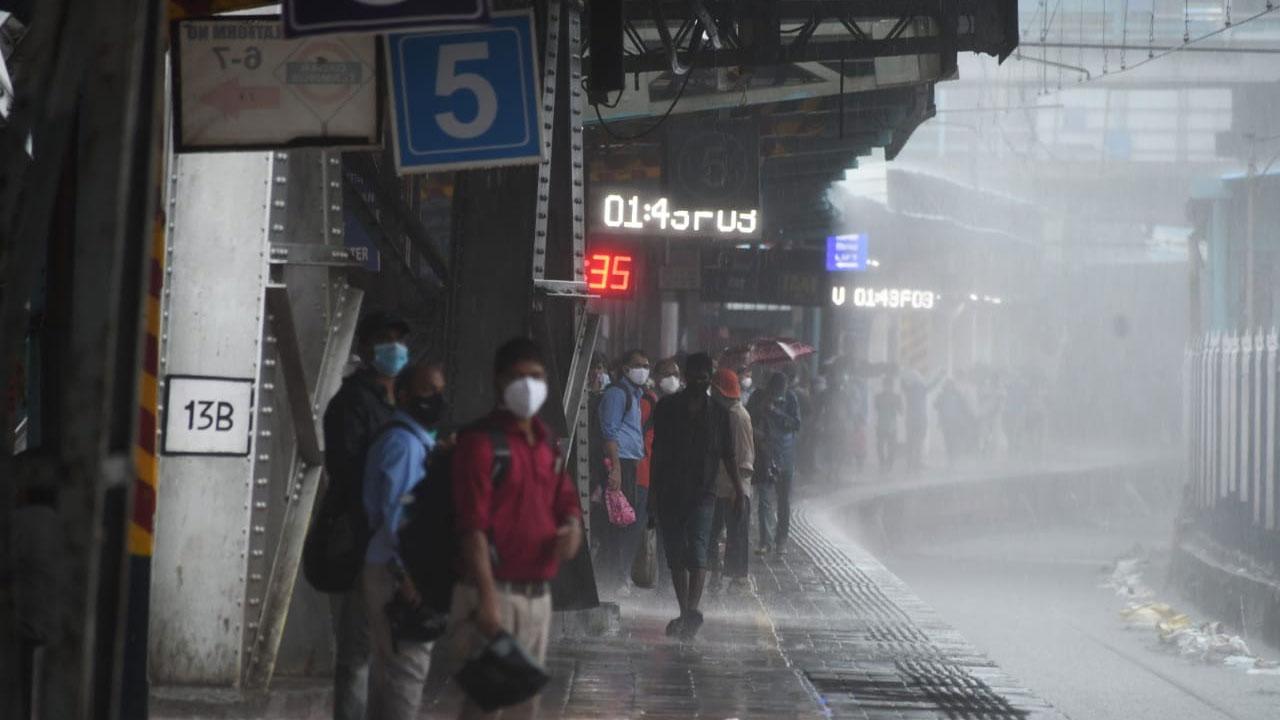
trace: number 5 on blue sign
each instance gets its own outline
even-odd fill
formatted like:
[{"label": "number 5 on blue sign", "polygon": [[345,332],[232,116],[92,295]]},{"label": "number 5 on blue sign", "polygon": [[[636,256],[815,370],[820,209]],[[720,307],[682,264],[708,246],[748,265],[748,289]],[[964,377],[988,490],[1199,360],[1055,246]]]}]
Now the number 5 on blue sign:
[{"label": "number 5 on blue sign", "polygon": [[389,34],[386,45],[392,92],[392,132],[398,172],[406,173],[533,163],[541,159],[542,131],[538,113],[538,77],[532,11],[513,14],[495,14],[487,27],[470,30]]}]

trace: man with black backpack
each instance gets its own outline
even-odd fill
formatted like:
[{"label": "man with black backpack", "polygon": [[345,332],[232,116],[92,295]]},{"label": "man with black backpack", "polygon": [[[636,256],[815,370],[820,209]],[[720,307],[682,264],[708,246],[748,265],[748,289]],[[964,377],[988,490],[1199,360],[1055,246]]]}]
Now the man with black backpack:
[{"label": "man with black backpack", "polygon": [[[433,477],[428,461],[437,443],[437,430],[445,412],[443,368],[437,364],[423,364],[402,375],[400,407],[371,444],[364,473],[363,504],[372,533],[366,552],[362,582],[368,614],[372,652],[366,720],[413,720],[416,716],[429,667],[430,649],[430,607],[422,611],[423,597],[404,569],[400,531],[419,484],[447,482],[448,477]],[[415,553],[449,554],[452,547],[414,548]],[[453,562],[453,557],[444,557],[443,562]]]},{"label": "man with black backpack", "polygon": [[333,720],[364,720],[368,689],[369,633],[363,590],[357,579],[365,563],[365,554],[370,532],[362,503],[362,482],[367,451],[373,438],[395,411],[393,403],[395,380],[408,363],[408,323],[390,313],[372,311],[357,326],[356,349],[362,363],[360,368],[346,379],[327,407],[323,420],[327,488],[305,543],[303,568],[306,579],[315,588],[330,595],[336,641]]}]

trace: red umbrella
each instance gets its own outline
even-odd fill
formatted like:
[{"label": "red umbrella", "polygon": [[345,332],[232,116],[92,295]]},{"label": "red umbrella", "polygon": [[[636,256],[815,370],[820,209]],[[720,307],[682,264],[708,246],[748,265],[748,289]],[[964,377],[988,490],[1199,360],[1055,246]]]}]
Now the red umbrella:
[{"label": "red umbrella", "polygon": [[789,362],[814,353],[815,349],[808,344],[792,338],[778,337],[757,339],[751,343],[751,358],[753,363],[774,364]]}]

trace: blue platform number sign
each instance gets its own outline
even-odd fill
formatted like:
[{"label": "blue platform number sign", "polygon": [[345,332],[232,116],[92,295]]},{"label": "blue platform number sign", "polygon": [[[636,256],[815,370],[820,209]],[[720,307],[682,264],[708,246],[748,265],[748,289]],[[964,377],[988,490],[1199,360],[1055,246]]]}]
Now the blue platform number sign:
[{"label": "blue platform number sign", "polygon": [[487,28],[443,33],[409,33],[388,35],[386,46],[391,77],[393,133],[397,170],[404,173],[535,163],[541,158],[542,133],[538,115],[538,78],[531,11],[493,16]]},{"label": "blue platform number sign", "polygon": [[826,268],[828,272],[861,272],[867,270],[868,260],[868,239],[866,234],[835,235],[827,237]]}]

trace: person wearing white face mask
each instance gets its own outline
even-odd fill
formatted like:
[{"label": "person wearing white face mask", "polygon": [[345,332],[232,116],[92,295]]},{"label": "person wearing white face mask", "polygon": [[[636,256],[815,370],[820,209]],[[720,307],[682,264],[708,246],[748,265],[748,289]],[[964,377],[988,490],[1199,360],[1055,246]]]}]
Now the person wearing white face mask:
[{"label": "person wearing white face mask", "polygon": [[744,406],[749,402],[754,392],[752,372],[750,366],[744,366],[735,372],[739,378],[739,385],[741,393],[741,401]]},{"label": "person wearing white face mask", "polygon": [[674,357],[658,362],[653,374],[656,381],[657,391],[661,397],[669,396],[679,391],[682,387],[679,366]]},{"label": "person wearing white face mask", "polygon": [[603,437],[607,472],[606,490],[620,491],[638,514],[635,522],[626,526],[606,525],[602,534],[598,573],[601,587],[608,591],[617,590],[620,595],[630,594],[629,571],[647,520],[644,509],[647,499],[647,487],[641,488],[638,483],[638,465],[646,456],[642,415],[642,405],[650,371],[650,363],[644,351],[634,349],[625,353],[620,366],[619,380],[603,392],[598,411],[601,433]]},{"label": "person wearing white face mask", "polygon": [[[447,664],[455,669],[504,631],[511,636],[540,664],[545,663],[551,617],[550,581],[556,576],[560,562],[573,558],[582,546],[581,513],[576,488],[563,467],[552,432],[536,415],[548,397],[545,366],[540,348],[530,340],[517,337],[497,350],[494,368],[498,405],[491,413],[459,434],[453,459],[452,475],[456,530],[461,540],[463,577],[454,590],[449,629],[442,640]],[[503,439],[509,456],[500,479],[493,478],[494,459],[500,448],[495,438]],[[504,710],[521,717],[536,715],[536,700]],[[460,717],[484,717],[481,708],[468,698],[461,709]]]}]

